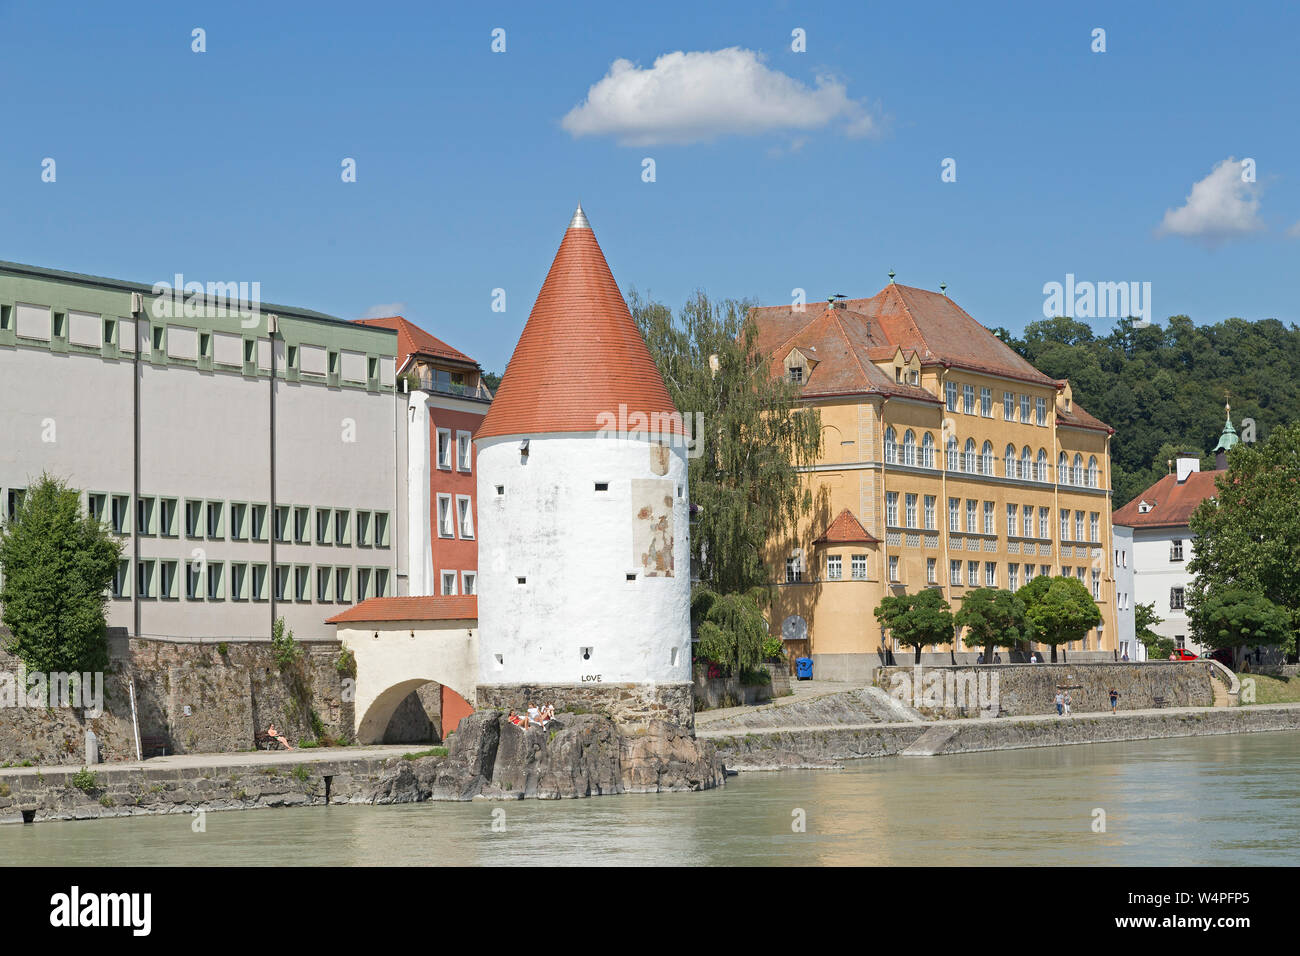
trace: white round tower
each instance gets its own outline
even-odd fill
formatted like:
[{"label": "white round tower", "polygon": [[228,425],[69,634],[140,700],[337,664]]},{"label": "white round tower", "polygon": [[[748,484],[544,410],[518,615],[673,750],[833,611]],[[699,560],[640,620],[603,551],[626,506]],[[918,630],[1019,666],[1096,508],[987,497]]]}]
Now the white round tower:
[{"label": "white round tower", "polygon": [[528,703],[580,704],[633,724],[656,717],[692,726],[689,608],[690,581],[687,455],[682,420],[618,289],[580,206],[569,226],[488,413],[476,434],[479,543],[479,706],[522,707]]}]

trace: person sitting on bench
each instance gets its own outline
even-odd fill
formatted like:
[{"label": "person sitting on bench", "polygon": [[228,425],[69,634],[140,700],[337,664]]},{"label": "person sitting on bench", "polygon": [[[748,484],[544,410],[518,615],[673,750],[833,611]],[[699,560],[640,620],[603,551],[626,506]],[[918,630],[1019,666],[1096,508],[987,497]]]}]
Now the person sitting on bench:
[{"label": "person sitting on bench", "polygon": [[277,741],[284,746],[286,750],[296,749],[289,744],[285,737],[278,732],[272,722],[268,728],[267,733],[269,737]]}]

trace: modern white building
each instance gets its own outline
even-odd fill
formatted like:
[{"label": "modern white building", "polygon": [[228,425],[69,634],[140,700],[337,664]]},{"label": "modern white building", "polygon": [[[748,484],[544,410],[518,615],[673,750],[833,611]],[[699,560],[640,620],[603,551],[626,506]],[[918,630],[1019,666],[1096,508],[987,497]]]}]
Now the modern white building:
[{"label": "modern white building", "polygon": [[171,282],[148,285],[0,262],[0,377],[5,413],[0,418],[0,504],[12,515],[26,488],[46,472],[83,491],[86,507],[124,538],[123,554],[108,611],[108,624],[140,637],[264,638],[281,615],[298,637],[333,637],[325,618],[367,597],[405,593],[407,396],[395,386],[396,332],[360,325],[303,309],[259,303],[247,285]]},{"label": "modern white building", "polygon": [[688,499],[686,451],[681,418],[622,297],[580,206],[569,226],[488,413],[476,434],[479,537],[479,699],[499,699],[514,686],[545,684],[597,689],[607,685],[682,686],[690,681]]},{"label": "modern white building", "polygon": [[1117,635],[1117,650],[1121,658],[1127,657],[1131,661],[1146,660],[1145,646],[1136,641],[1134,607],[1133,528],[1113,523],[1114,564]]}]

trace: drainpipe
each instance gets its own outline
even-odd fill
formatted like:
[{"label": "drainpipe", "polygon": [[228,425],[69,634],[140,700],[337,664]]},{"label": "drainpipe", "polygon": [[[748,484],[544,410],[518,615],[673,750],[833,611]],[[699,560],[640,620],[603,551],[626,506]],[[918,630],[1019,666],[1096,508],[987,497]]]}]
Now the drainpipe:
[{"label": "drainpipe", "polygon": [[[884,395],[879,412],[881,443],[881,496],[880,503],[882,508],[881,535],[882,551],[882,595],[892,595],[892,582],[889,577],[889,560],[888,541],[886,472],[885,435],[887,427],[885,421],[885,409],[889,401],[889,395]],[[884,643],[884,636],[882,631],[882,649],[886,662],[889,663],[889,653]]]},{"label": "drainpipe", "polygon": [[278,315],[268,313],[268,334],[270,350],[269,435],[269,515],[271,522],[268,535],[270,560],[267,584],[269,588],[270,625],[273,631],[277,615],[277,579],[276,550],[277,526],[276,486],[276,369],[277,359],[275,346],[278,323]]},{"label": "drainpipe", "polygon": [[131,309],[133,321],[133,334],[136,338],[133,351],[133,492],[131,505],[132,541],[132,560],[130,565],[133,621],[133,636],[138,639],[141,632],[141,609],[139,595],[139,503],[141,491],[140,473],[141,399],[140,330],[140,317],[143,311],[143,298],[140,292],[131,293]]},{"label": "drainpipe", "polygon": [[[944,581],[942,575],[948,575],[948,581],[942,584],[946,600],[951,604],[954,598],[951,590],[950,547],[950,527],[947,515],[948,501],[946,482],[947,475],[946,440],[944,429],[947,414],[946,395],[946,375],[949,368],[945,365],[940,373],[939,384],[939,392],[942,402],[940,407],[939,444],[936,451],[941,468],[941,493],[939,505],[939,513],[943,546],[942,550],[944,565],[940,570],[940,581]],[[955,630],[950,647],[950,661],[955,666],[955,649],[958,641]]]}]

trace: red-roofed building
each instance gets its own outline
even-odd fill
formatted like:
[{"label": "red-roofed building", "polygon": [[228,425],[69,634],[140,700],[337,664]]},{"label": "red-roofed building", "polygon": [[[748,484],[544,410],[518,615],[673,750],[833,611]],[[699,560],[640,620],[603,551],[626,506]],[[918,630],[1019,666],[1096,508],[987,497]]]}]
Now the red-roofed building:
[{"label": "red-roofed building", "polygon": [[397,376],[409,392],[408,437],[408,486],[411,553],[408,558],[410,595],[449,595],[477,593],[477,548],[476,453],[471,439],[489,409],[493,396],[483,383],[482,369],[475,360],[401,316],[357,320],[358,324],[393,329],[398,335]]},{"label": "red-roofed building", "polygon": [[[1115,650],[1114,572],[1111,554],[1109,428],[1074,402],[1070,384],[1044,375],[945,295],[896,283],[892,282],[872,297],[756,308],[751,313],[772,373],[797,384],[802,401],[821,412],[823,445],[821,457],[806,473],[818,509],[789,540],[772,541],[768,558],[778,589],[771,626],[813,657],[815,676],[865,680],[890,644],[888,633],[865,625],[884,596],[940,587],[956,610],[964,594],[977,587],[1017,588],[1038,576],[1067,574],[1083,582],[1098,603],[1104,623],[1070,651],[1072,659]],[[955,648],[973,660],[978,650]]]}]

